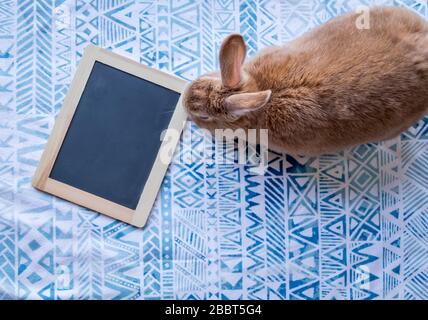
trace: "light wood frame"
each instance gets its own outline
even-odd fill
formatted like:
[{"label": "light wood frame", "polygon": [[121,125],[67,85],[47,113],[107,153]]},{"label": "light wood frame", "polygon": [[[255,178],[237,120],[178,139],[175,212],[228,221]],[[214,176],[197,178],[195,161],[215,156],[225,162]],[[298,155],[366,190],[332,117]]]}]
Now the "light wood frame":
[{"label": "light wood frame", "polygon": [[[64,100],[62,108],[58,116],[38,166],[32,180],[33,187],[77,204],[107,215],[138,227],[143,227],[147,220],[159,190],[168,166],[172,159],[172,153],[169,157],[169,162],[165,162],[165,152],[160,161],[161,150],[165,147],[171,148],[171,142],[162,141],[159,151],[135,210],[126,207],[50,178],[50,174],[79,102],[94,65],[97,61],[169,89],[181,94],[186,86],[187,82],[175,76],[140,64],[134,61],[95,46],[90,45],[86,47],[67,95]],[[181,103],[181,95],[168,127],[181,134],[187,117]]]}]

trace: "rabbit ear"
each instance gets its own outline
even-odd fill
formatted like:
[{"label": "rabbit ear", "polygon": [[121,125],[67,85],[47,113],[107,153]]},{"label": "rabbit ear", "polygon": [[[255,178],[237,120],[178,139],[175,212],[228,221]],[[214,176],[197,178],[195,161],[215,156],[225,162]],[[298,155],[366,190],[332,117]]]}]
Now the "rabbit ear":
[{"label": "rabbit ear", "polygon": [[253,111],[257,110],[266,105],[269,100],[271,96],[271,90],[262,91],[251,93],[245,93],[235,94],[230,96],[225,99],[225,106],[229,113],[235,116],[241,116]]},{"label": "rabbit ear", "polygon": [[232,88],[238,85],[241,80],[241,68],[246,56],[246,46],[243,37],[239,34],[232,34],[225,38],[221,46],[219,56],[221,75],[222,82],[225,87]]}]

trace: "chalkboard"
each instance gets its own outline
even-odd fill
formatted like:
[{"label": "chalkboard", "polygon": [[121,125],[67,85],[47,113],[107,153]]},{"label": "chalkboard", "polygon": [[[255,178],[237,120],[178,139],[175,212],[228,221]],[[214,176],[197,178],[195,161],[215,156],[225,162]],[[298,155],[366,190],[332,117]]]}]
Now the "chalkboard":
[{"label": "chalkboard", "polygon": [[167,128],[174,110],[181,94],[96,61],[78,105],[73,118],[50,175],[54,179],[109,200],[132,209],[136,208],[140,197],[158,152],[161,142],[160,138],[161,132]]},{"label": "chalkboard", "polygon": [[161,134],[166,129],[175,129],[180,133],[186,117],[179,101],[186,82],[166,73],[143,66],[133,61],[91,45],[85,52],[54,128],[33,179],[33,186],[39,189],[135,225],[143,226],[152,206],[168,165],[160,162],[159,155],[162,145]]}]

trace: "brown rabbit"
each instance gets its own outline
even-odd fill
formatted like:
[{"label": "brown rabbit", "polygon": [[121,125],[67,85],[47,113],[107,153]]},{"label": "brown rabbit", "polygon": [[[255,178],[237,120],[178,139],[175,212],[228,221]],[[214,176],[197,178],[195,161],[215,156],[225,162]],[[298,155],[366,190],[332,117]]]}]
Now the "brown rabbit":
[{"label": "brown rabbit", "polygon": [[200,127],[210,129],[269,129],[269,146],[277,150],[304,155],[311,155],[335,151],[359,144],[392,138],[409,127],[428,112],[428,23],[417,15],[405,9],[389,7],[374,7],[369,12],[370,29],[358,29],[356,23],[361,14],[352,13],[336,18],[293,41],[280,47],[271,47],[264,50],[244,64],[246,48],[242,35],[232,34],[225,39],[220,50],[220,71],[201,76],[189,85],[184,95],[184,105],[189,115]]}]

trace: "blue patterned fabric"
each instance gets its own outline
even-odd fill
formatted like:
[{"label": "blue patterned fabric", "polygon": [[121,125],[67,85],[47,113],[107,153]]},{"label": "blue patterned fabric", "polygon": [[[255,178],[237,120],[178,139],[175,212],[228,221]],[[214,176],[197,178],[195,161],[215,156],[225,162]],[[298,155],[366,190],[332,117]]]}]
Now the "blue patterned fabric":
[{"label": "blue patterned fabric", "polygon": [[169,169],[146,229],[140,230],[35,190],[30,185],[30,181],[85,46],[90,42],[136,60],[146,65],[168,71],[189,80],[218,67],[217,54],[222,39],[231,32],[238,31],[244,35],[251,56],[263,47],[293,39],[313,27],[362,4],[385,4],[407,7],[428,18],[427,2],[422,0],[286,0],[280,1],[196,0],[0,0],[0,299],[367,299],[428,299],[428,119],[422,120],[400,137],[386,142],[360,146],[341,153],[312,158],[293,158],[288,155],[270,153],[269,169],[265,176],[253,175],[247,165],[215,164],[215,145],[203,156],[195,152],[205,139],[190,124],[185,132],[195,132],[191,140],[181,144],[179,157],[194,152],[191,163],[174,163]]}]

